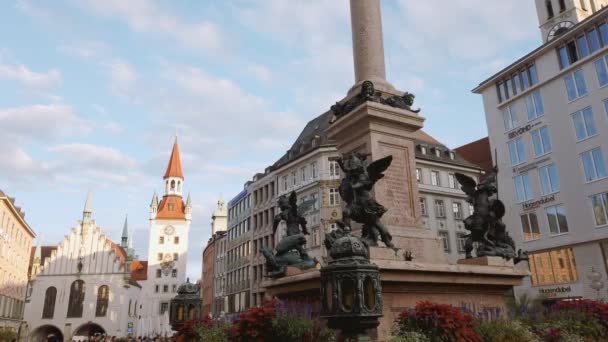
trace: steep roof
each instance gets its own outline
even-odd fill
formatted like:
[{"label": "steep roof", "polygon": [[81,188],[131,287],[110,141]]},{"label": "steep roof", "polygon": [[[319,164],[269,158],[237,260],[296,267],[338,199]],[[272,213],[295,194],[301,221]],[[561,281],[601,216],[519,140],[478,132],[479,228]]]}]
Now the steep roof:
[{"label": "steep roof", "polygon": [[158,219],[185,219],[185,206],[183,201],[181,197],[176,195],[165,195],[159,205],[156,217]]},{"label": "steep roof", "polygon": [[[412,134],[416,144],[416,149],[415,154],[417,159],[432,161],[465,167],[479,169],[479,166],[468,161],[461,156],[454,150],[449,149],[448,147],[425,132],[420,129]],[[427,149],[426,153],[422,153],[421,145],[425,145]],[[454,152],[454,158],[452,159],[450,152]],[[439,156],[436,155],[436,150],[439,150]]]},{"label": "steep roof", "polygon": [[136,281],[140,281],[147,280],[147,275],[148,261],[132,261],[131,266],[131,280]]},{"label": "steep roof", "polygon": [[165,179],[171,177],[175,177],[179,178],[184,179],[181,166],[179,150],[177,140],[177,138],[174,143],[167,168],[163,178]]},{"label": "steep roof", "polygon": [[476,164],[488,173],[492,171],[493,165],[491,149],[488,137],[480,139],[459,147],[455,149],[462,157],[472,163]]}]

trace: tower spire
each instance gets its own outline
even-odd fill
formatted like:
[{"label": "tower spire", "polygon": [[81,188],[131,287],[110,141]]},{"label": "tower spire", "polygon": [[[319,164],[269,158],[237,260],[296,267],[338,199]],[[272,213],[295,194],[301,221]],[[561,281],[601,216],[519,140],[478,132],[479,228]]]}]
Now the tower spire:
[{"label": "tower spire", "polygon": [[83,211],[83,222],[91,219],[92,212],[91,197],[90,190],[87,194],[87,195]]},{"label": "tower spire", "polygon": [[166,179],[172,177],[184,179],[182,172],[180,157],[177,139],[176,135],[175,138],[172,150],[167,168],[165,173],[163,179]]},{"label": "tower spire", "polygon": [[126,248],[128,247],[129,241],[128,221],[128,215],[125,216],[125,217],[122,234],[121,239],[121,247]]}]

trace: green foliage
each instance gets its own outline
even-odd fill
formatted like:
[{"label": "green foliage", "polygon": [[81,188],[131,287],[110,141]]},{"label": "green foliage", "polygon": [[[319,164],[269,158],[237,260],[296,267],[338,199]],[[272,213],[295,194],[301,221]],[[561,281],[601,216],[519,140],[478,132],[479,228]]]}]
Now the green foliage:
[{"label": "green foliage", "polygon": [[518,321],[514,320],[504,320],[487,321],[478,321],[476,324],[475,329],[483,342],[540,342],[539,338],[529,330],[529,328]]},{"label": "green foliage", "polygon": [[401,332],[400,335],[391,337],[389,338],[388,342],[431,342],[431,339],[422,333],[418,332],[410,331],[412,332]]},{"label": "green foliage", "polygon": [[513,319],[517,319],[523,321],[533,321],[537,319],[541,316],[545,309],[542,304],[544,298],[540,297],[530,298],[528,295],[524,294],[518,298],[512,297],[506,299],[506,305],[509,316]]},{"label": "green foliage", "polygon": [[274,329],[273,341],[282,342],[310,342],[308,341],[330,342],[336,339],[332,330],[325,328],[321,328],[316,322],[304,317],[296,317],[284,314],[278,314],[273,321],[273,331]]},{"label": "green foliage", "polygon": [[17,334],[14,329],[10,328],[0,328],[0,341],[11,341],[15,339],[16,341],[17,337]]},{"label": "green foliage", "polygon": [[200,324],[193,327],[193,330],[195,335],[199,341],[214,342],[229,342],[229,332],[230,324],[220,321],[210,324]]}]

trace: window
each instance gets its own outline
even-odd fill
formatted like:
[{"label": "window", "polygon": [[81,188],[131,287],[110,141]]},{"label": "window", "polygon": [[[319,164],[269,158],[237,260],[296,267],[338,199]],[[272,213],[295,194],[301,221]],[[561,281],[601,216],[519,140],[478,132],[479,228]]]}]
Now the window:
[{"label": "window", "polygon": [[329,162],[330,166],[330,177],[333,178],[339,178],[340,176],[340,169],[339,165],[337,161],[331,161]]},{"label": "window", "polygon": [[157,256],[157,261],[162,261],[163,259],[163,255],[162,253],[158,253]]},{"label": "window", "polygon": [[109,298],[109,287],[106,285],[102,285],[104,286],[99,287],[98,291],[96,307],[96,317],[105,317],[107,313]]},{"label": "window", "polygon": [[445,218],[445,212],[444,201],[442,200],[435,200],[435,216],[439,218]]},{"label": "window", "polygon": [[177,291],[177,286],[178,285],[174,284],[172,286],[172,293],[176,293]]},{"label": "window", "polygon": [[71,284],[70,291],[68,307],[67,318],[73,318],[82,317],[83,309],[83,305],[85,294],[85,285],[84,281],[80,280],[76,280]]},{"label": "window", "polygon": [[449,233],[446,231],[439,231],[439,236],[441,239],[443,244],[444,252],[450,252],[450,248]]},{"label": "window", "polygon": [[532,286],[549,285],[554,284],[575,282],[578,280],[575,259],[571,248],[562,248],[564,249],[554,250],[548,252],[536,253],[531,253],[529,263],[531,274]]},{"label": "window", "polygon": [[169,304],[168,302],[161,302],[160,305],[160,313],[161,315],[165,313],[167,310],[168,312]]},{"label": "window", "polygon": [[177,253],[173,253],[173,261],[178,261],[179,258],[179,254]]},{"label": "window", "polygon": [[541,194],[546,195],[560,191],[559,179],[556,168],[555,164],[551,164],[546,166],[538,168],[539,172],[541,190]]},{"label": "window", "polygon": [[517,116],[513,105],[511,105],[504,108],[502,113],[503,115],[503,119],[505,130],[508,131],[513,129],[519,126],[517,119]]},{"label": "window", "polygon": [[587,41],[585,34],[581,35],[576,38],[576,42],[580,56],[581,59],[584,58],[590,54],[589,49],[589,47]]},{"label": "window", "polygon": [[462,219],[462,204],[459,202],[454,202],[453,204],[452,202],[452,207],[453,211],[454,219]]},{"label": "window", "polygon": [[422,174],[421,174],[422,172],[420,168],[416,168],[416,179],[418,183],[422,183]]},{"label": "window", "polygon": [[568,75],[563,78],[565,83],[568,99],[569,101],[573,101],[583,96],[587,95],[587,90],[586,85],[583,74],[582,69],[579,69]]},{"label": "window", "polygon": [[158,293],[159,291],[159,287],[160,289],[159,285],[155,285],[155,293]]},{"label": "window", "polygon": [[457,233],[457,247],[458,253],[465,253],[466,251],[466,242],[467,238],[466,234],[461,233]]},{"label": "window", "polygon": [[533,63],[532,65],[528,66],[528,71],[527,69],[530,79],[530,86],[532,86],[538,83],[538,78],[535,66]]},{"label": "window", "polygon": [[468,205],[469,209],[469,215],[473,215],[474,211],[474,207],[473,205],[469,203]]},{"label": "window", "polygon": [[297,185],[297,176],[295,170],[294,173],[293,171],[291,175],[292,179],[292,183],[294,187]]},{"label": "window", "polygon": [[608,25],[607,25],[604,23],[602,23],[602,24],[598,26],[598,28],[600,36],[601,43],[603,46],[608,45]]},{"label": "window", "polygon": [[600,48],[600,45],[597,30],[594,28],[587,32],[588,40],[589,38],[590,49],[591,53],[595,52],[596,51]]},{"label": "window", "polygon": [[312,164],[311,162],[311,175],[312,179],[317,179],[318,175],[317,162],[313,162]]},{"label": "window", "polygon": [[163,293],[167,293],[169,290],[169,286],[167,285],[163,285]]},{"label": "window", "polygon": [[580,0],[580,4],[581,8],[582,9],[586,11],[587,10],[586,5],[586,0]]},{"label": "window", "polygon": [[558,0],[559,2],[560,12],[561,12],[565,11],[566,7],[565,4],[565,0]]},{"label": "window", "polygon": [[339,204],[339,193],[338,189],[334,188],[330,188],[329,191],[329,204],[330,206],[334,206]]},{"label": "window", "polygon": [[523,240],[528,241],[535,240],[540,238],[540,233],[538,221],[537,217],[535,213],[531,213],[529,214],[525,214],[520,216],[522,226],[523,236]]},{"label": "window", "polygon": [[608,55],[606,55],[599,59],[594,62],[597,77],[599,86],[602,87],[608,84],[608,65],[607,67],[608,59]]},{"label": "window", "polygon": [[576,137],[578,141],[588,138],[597,134],[597,132],[595,124],[591,107],[589,107],[574,113],[573,112],[572,116]]},{"label": "window", "polygon": [[161,278],[161,271],[162,270],[158,269],[156,271],[156,278]]},{"label": "window", "polygon": [[174,239],[174,244],[179,244],[179,236],[175,236]]},{"label": "window", "polygon": [[517,176],[513,178],[515,186],[516,194],[516,199],[517,203],[525,202],[533,198],[532,189],[530,183],[529,175],[525,173]]},{"label": "window", "polygon": [[544,115],[544,108],[541,95],[539,89],[526,97],[527,110],[528,120],[530,121],[540,117]]},{"label": "window", "polygon": [[173,278],[177,278],[178,270],[176,269],[172,269],[172,273],[171,275]]},{"label": "window", "polygon": [[454,174],[450,174],[452,173],[448,174],[448,184],[450,188],[457,189],[457,183]]},{"label": "window", "polygon": [[42,318],[45,319],[52,319],[54,315],[55,304],[56,300],[57,289],[54,287],[48,287],[45,293],[44,305],[43,307]]},{"label": "window", "polygon": [[287,176],[283,176],[282,179],[283,191],[287,191],[288,187],[288,181]]},{"label": "window", "polygon": [[441,157],[441,151],[437,148],[435,148],[434,153],[435,151],[435,156],[437,157]]},{"label": "window", "polygon": [[566,213],[563,205],[558,205],[545,208],[549,225],[551,235],[566,233],[568,232],[568,225],[566,217]]},{"label": "window", "polygon": [[426,154],[427,150],[428,149],[424,146],[421,146],[421,152],[422,154]]},{"label": "window", "polygon": [[421,215],[424,216],[428,216],[427,207],[427,205],[426,198],[422,197],[420,198],[419,199],[420,207],[421,211]]},{"label": "window", "polygon": [[597,148],[587,151],[581,154],[581,158],[583,166],[585,181],[590,182],[607,176],[604,161],[603,155],[601,150],[598,146]]},{"label": "window", "polygon": [[535,157],[538,157],[551,152],[552,148],[550,140],[548,128],[546,126],[539,129],[535,130],[531,132]]},{"label": "window", "polygon": [[306,181],[306,167],[302,167],[300,170],[301,180],[302,183],[305,183]]},{"label": "window", "polygon": [[603,193],[601,194],[597,194],[590,197],[591,201],[592,208],[594,213],[595,221],[597,226],[600,226],[608,224],[608,193]]},{"label": "window", "polygon": [[164,236],[159,236],[159,244],[164,244]]},{"label": "window", "polygon": [[554,14],[554,13],[551,0],[546,0],[545,3],[546,8],[547,12],[547,19],[549,19],[553,18]]},{"label": "window", "polygon": [[525,156],[523,141],[522,137],[510,141],[507,143],[512,167],[513,166],[520,164],[526,161]]},{"label": "window", "polygon": [[439,172],[437,171],[431,171],[431,184],[435,186],[440,186]]}]

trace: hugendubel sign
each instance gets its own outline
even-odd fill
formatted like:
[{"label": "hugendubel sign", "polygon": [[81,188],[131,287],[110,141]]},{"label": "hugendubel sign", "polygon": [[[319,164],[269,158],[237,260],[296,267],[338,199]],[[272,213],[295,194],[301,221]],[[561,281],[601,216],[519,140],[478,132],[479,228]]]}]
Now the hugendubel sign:
[{"label": "hugendubel sign", "polygon": [[562,287],[546,288],[539,288],[539,295],[546,297],[555,297],[559,294],[571,293],[572,291],[571,286],[560,286]]}]

